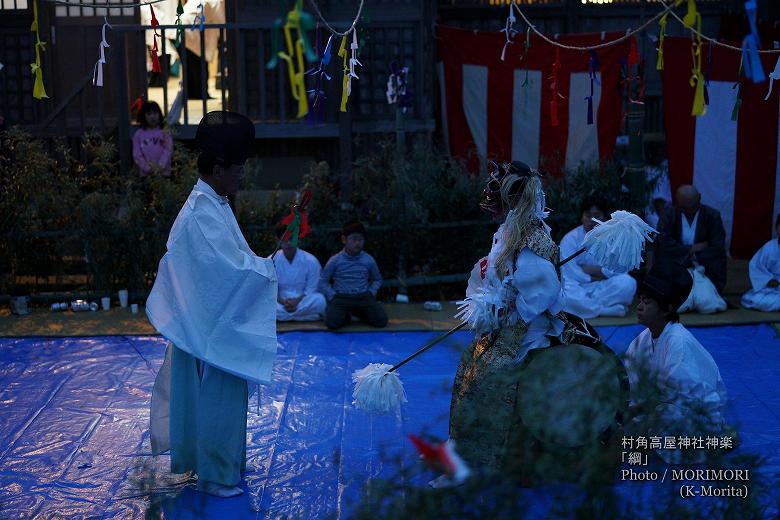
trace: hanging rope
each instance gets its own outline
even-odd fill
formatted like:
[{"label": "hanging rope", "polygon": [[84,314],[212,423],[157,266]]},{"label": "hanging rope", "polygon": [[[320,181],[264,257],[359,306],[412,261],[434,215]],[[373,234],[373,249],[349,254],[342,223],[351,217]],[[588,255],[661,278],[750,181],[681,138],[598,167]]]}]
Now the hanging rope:
[{"label": "hanging rope", "polygon": [[42,0],[44,1],[61,5],[80,7],[94,8],[98,9],[103,8],[105,9],[110,8],[121,8],[140,7],[146,5],[158,3],[165,0],[152,0],[135,3],[90,3],[74,2],[67,0]]},{"label": "hanging rope", "polygon": [[[546,42],[552,45],[563,49],[579,51],[585,51],[601,49],[616,45],[639,33],[668,13],[684,25],[683,19],[673,11],[674,5],[668,3],[663,0],[657,0],[665,8],[636,29],[627,31],[626,34],[614,40],[600,44],[588,46],[578,46],[562,44],[548,37],[535,26],[531,22],[521,9],[516,0],[512,0],[512,4],[516,9],[519,15],[532,31]],[[742,52],[742,48],[731,45],[721,42],[714,38],[705,35],[695,28],[685,28],[714,45]],[[780,54],[780,49],[769,49],[765,50],[758,50],[759,53],[770,54]]]},{"label": "hanging rope", "polygon": [[340,32],[333,28],[324,17],[319,9],[318,5],[316,4],[315,0],[309,0],[309,2],[325,27],[333,34],[339,36],[345,36],[355,29],[355,27],[361,16],[362,11],[364,4],[364,0],[360,0],[358,11],[355,18],[348,29],[344,32]]}]

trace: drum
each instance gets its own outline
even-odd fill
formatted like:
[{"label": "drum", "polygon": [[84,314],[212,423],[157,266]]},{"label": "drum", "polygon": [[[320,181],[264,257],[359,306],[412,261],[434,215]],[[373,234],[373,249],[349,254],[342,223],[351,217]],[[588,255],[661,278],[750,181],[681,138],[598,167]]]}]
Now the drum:
[{"label": "drum", "polygon": [[549,446],[571,448],[588,445],[599,439],[608,430],[621,422],[628,400],[628,380],[626,371],[618,357],[604,343],[598,342],[593,345],[576,344],[560,345],[530,351],[519,368],[518,391],[516,410],[525,428],[538,441]]},{"label": "drum", "polygon": [[[594,338],[585,344],[558,345],[530,351],[519,367],[517,376],[516,429],[509,454],[519,466],[525,482],[535,483],[568,480],[579,480],[586,477],[609,481],[617,468],[620,445],[618,437],[623,416],[628,408],[629,388],[627,373],[620,360],[609,347]],[[578,334],[577,339],[588,339]]]}]

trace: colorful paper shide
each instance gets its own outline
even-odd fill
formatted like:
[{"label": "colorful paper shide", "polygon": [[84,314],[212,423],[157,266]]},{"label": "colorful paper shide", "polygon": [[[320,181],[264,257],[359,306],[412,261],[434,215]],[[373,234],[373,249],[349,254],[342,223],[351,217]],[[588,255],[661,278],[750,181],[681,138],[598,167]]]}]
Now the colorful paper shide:
[{"label": "colorful paper shide", "polygon": [[470,468],[457,453],[455,449],[455,444],[449,440],[439,443],[431,443],[413,434],[409,434],[409,438],[421,456],[423,460],[432,470],[443,474],[448,479],[448,485],[457,485],[462,483],[470,476],[471,472]]},{"label": "colorful paper shide", "polygon": [[150,51],[150,53],[152,64],[152,72],[157,73],[161,73],[161,68],[159,60],[159,51],[157,42],[157,38],[161,36],[158,32],[159,23],[155,15],[154,10],[151,4],[149,4],[150,11],[151,15],[151,24],[153,32],[153,47]]},{"label": "colorful paper shide", "polygon": [[105,55],[105,49],[110,47],[106,38],[106,29],[112,27],[104,16],[104,23],[102,27],[102,39],[99,45],[99,57],[93,69],[93,85],[103,87],[103,65],[107,63]]},{"label": "colorful paper shide", "polygon": [[755,0],[750,0],[745,3],[746,16],[750,27],[750,33],[744,38],[742,47],[743,57],[743,64],[745,75],[755,83],[762,83],[766,78],[758,51],[760,47],[760,40],[757,29],[756,16],[757,6]]},{"label": "colorful paper shide", "polygon": [[[317,58],[308,39],[307,32],[315,29],[314,19],[302,9],[302,0],[296,0],[294,8],[288,12],[283,24],[281,16],[275,21],[272,37],[272,57],[265,67],[270,69],[277,66],[279,57],[287,63],[292,98],[298,102],[297,117],[301,118],[307,115],[309,108],[308,98],[304,78],[306,70],[304,60],[314,62]],[[283,31],[285,43],[285,50],[280,50],[280,31]]]},{"label": "colorful paper shide", "polygon": [[34,78],[33,97],[38,100],[48,98],[48,96],[45,91],[43,80],[43,73],[41,63],[41,53],[45,51],[46,42],[40,41],[37,4],[37,0],[33,0],[33,10],[34,18],[30,30],[35,33],[35,63],[30,64]]},{"label": "colorful paper shide", "polygon": [[312,197],[312,193],[305,186],[298,195],[297,200],[291,209],[289,215],[280,222],[288,227],[282,237],[282,241],[289,241],[294,247],[298,247],[298,239],[305,238],[311,231],[308,221],[307,209]]}]

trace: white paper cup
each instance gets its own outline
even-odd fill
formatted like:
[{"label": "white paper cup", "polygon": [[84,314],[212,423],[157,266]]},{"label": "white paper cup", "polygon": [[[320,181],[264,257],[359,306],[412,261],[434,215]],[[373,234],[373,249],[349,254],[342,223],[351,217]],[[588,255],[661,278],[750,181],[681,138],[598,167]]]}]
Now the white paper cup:
[{"label": "white paper cup", "polygon": [[120,307],[125,309],[128,305],[128,290],[119,290],[118,293],[118,298],[120,303]]},{"label": "white paper cup", "polygon": [[103,310],[105,311],[109,310],[110,306],[110,297],[102,297],[101,300],[101,305]]},{"label": "white paper cup", "polygon": [[137,314],[138,312],[138,304],[134,304],[136,303],[130,305],[132,315],[133,314]]}]

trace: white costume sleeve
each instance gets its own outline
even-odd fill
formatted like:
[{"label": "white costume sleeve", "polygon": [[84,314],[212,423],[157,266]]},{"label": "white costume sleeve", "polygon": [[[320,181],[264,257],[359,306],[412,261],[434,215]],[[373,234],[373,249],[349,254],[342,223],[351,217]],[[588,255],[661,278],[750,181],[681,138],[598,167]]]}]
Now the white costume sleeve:
[{"label": "white costume sleeve", "polygon": [[481,275],[481,265],[480,265],[483,261],[487,261],[487,257],[483,257],[483,258],[476,262],[470,273],[469,278],[467,283],[466,296],[467,297],[473,296],[482,286],[483,282],[483,279]]},{"label": "white costume sleeve", "polygon": [[276,350],[276,325],[275,321],[277,282],[273,261],[253,255],[241,233],[228,204],[195,189],[179,214],[169,237],[167,252],[160,261],[156,280],[146,306],[148,319],[162,335],[181,349],[214,366],[242,378],[259,383],[269,383]]},{"label": "white costume sleeve", "polygon": [[555,268],[552,263],[542,258],[527,248],[524,248],[517,257],[516,268],[513,274],[512,284],[518,292],[515,303],[518,315],[526,323],[530,323],[547,310],[554,312],[559,310],[561,287]]},{"label": "white costume sleeve", "polygon": [[[577,257],[562,266],[561,271],[562,275],[566,281],[573,282],[580,284],[591,282],[591,278],[578,264]],[[560,246],[560,258],[564,259],[575,253],[582,248],[582,242],[578,240],[579,234],[577,233],[579,227],[567,233],[561,241]]]},{"label": "white costume sleeve", "polygon": [[772,239],[759,249],[749,262],[749,275],[751,283],[753,289],[757,291],[766,287],[767,283],[776,277],[769,269],[772,253],[777,251],[776,240]]}]

